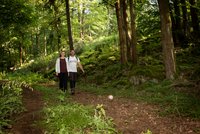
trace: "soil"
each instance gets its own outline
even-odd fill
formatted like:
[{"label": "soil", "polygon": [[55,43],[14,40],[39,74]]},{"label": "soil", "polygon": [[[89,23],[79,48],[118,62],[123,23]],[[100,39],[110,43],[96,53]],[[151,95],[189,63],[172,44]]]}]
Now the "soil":
[{"label": "soil", "polygon": [[[160,109],[156,106],[127,99],[114,97],[112,100],[108,99],[108,96],[95,95],[93,94],[81,91],[78,91],[73,97],[72,95],[72,100],[78,103],[85,105],[90,105],[95,106],[98,104],[103,104],[106,111],[107,116],[112,117],[116,128],[118,131],[124,134],[140,134],[147,131],[148,129],[154,134],[195,134],[200,133],[200,120],[193,120],[189,118],[177,117],[162,117],[156,112]],[[40,112],[43,107],[42,94],[38,91],[28,89],[23,91],[23,101],[27,111],[23,113],[16,118],[16,123],[12,127],[9,133],[18,134],[39,134],[44,133],[41,128],[36,127],[35,122],[42,119],[42,115]]]},{"label": "soil", "polygon": [[23,103],[25,107],[26,110],[16,117],[13,117],[14,123],[11,128],[9,132],[9,134],[41,134],[43,133],[42,129],[37,127],[35,124],[38,121],[42,119],[42,116],[41,111],[43,107],[42,95],[41,92],[27,88],[23,89]]}]

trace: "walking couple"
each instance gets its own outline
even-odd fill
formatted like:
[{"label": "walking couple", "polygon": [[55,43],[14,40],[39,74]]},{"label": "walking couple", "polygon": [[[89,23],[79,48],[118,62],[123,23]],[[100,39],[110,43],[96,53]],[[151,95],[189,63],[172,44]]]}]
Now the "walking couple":
[{"label": "walking couple", "polygon": [[69,76],[70,84],[71,94],[74,95],[75,93],[75,88],[77,77],[77,65],[78,65],[84,74],[84,70],[80,62],[79,58],[75,56],[75,51],[73,50],[70,51],[70,55],[69,57],[65,57],[65,51],[61,51],[60,56],[56,61],[55,69],[56,73],[56,77],[57,75],[59,79],[59,87],[62,91],[66,92],[67,90],[67,84],[68,78]]}]

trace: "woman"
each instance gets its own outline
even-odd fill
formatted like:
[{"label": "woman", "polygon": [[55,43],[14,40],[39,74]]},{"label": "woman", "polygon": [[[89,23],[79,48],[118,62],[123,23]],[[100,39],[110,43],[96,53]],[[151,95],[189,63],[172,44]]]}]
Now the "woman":
[{"label": "woman", "polygon": [[61,51],[60,56],[56,61],[55,69],[56,73],[56,76],[60,77],[59,78],[59,88],[64,92],[68,91],[67,90],[67,86],[68,70],[68,65],[67,61],[68,62],[66,57],[65,56],[65,52],[63,51]]},{"label": "woman", "polygon": [[84,70],[80,62],[79,58],[75,56],[75,51],[73,50],[70,51],[70,56],[68,58],[68,69],[70,81],[71,94],[74,95],[75,93],[75,86],[77,78],[77,65],[79,66],[83,73],[84,73]]}]

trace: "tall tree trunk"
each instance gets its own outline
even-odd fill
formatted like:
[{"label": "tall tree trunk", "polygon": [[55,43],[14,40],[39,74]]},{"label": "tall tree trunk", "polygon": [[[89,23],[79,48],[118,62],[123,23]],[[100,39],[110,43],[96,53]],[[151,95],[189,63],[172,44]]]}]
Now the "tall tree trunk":
[{"label": "tall tree trunk", "polygon": [[120,53],[120,60],[121,64],[125,64],[126,63],[125,52],[125,41],[124,39],[125,35],[123,31],[123,24],[122,20],[123,22],[122,17],[122,15],[120,11],[120,5],[119,0],[117,0],[119,1],[115,3],[116,13],[118,27],[119,39]]},{"label": "tall tree trunk", "polygon": [[199,33],[199,22],[197,13],[198,11],[196,7],[194,6],[198,6],[196,4],[196,0],[189,0],[190,6],[190,10],[192,22],[192,25],[194,34],[192,34],[196,36],[196,37],[200,36],[198,35]]},{"label": "tall tree trunk", "polygon": [[32,55],[35,56],[34,53],[34,37],[32,36],[34,36],[31,32],[31,45],[32,47],[30,49],[30,54],[34,54]]},{"label": "tall tree trunk", "polygon": [[172,32],[173,40],[176,46],[176,41],[178,44],[178,37],[176,31],[176,21],[175,16],[176,16],[174,12],[173,5],[170,5],[169,8],[171,18],[172,28]]},{"label": "tall tree trunk", "polygon": [[160,14],[161,24],[161,35],[162,39],[161,41],[163,49],[163,54],[165,67],[166,77],[168,79],[174,79],[175,73],[176,73],[176,69],[174,55],[174,46],[173,42],[171,26],[171,22],[169,10],[169,1],[167,0],[158,0]]},{"label": "tall tree trunk", "polygon": [[186,0],[181,0],[180,3],[181,1],[182,13],[182,19],[183,17],[182,26],[185,38],[186,37],[188,36],[188,28],[187,23],[188,25],[187,13]]},{"label": "tall tree trunk", "polygon": [[24,33],[20,32],[21,38],[20,45],[19,43],[19,47],[20,61],[20,66],[22,66],[23,62],[23,34]]},{"label": "tall tree trunk", "polygon": [[66,12],[67,24],[68,30],[69,44],[70,50],[74,49],[73,44],[72,33],[71,28],[70,15],[69,2],[69,0],[65,0],[66,6]]},{"label": "tall tree trunk", "polygon": [[128,18],[126,10],[127,12],[127,0],[120,0],[121,6],[121,11],[123,22],[123,30],[125,34],[125,38],[126,50],[126,57],[129,62],[131,60],[130,45],[130,39],[128,31],[129,31],[128,28]]},{"label": "tall tree trunk", "polygon": [[107,6],[107,17],[108,15],[107,21],[108,19],[107,23],[107,27],[108,31],[107,35],[110,35],[111,33],[111,13],[110,8],[111,7]]},{"label": "tall tree trunk", "polygon": [[135,5],[134,7],[135,1],[133,0],[129,0],[130,11],[131,27],[131,41],[130,39],[131,45],[131,59],[133,64],[137,64],[137,54],[136,54],[137,52],[136,47],[137,43],[136,32],[136,25],[135,20],[136,22],[136,18]]},{"label": "tall tree trunk", "polygon": [[85,12],[84,3],[81,1],[83,0],[81,0],[79,4],[78,13],[78,20],[80,27],[80,37],[83,42],[84,38],[84,25],[83,27],[84,23],[84,16]]},{"label": "tall tree trunk", "polygon": [[180,46],[180,42],[181,38],[180,39],[181,36],[180,35],[182,32],[181,26],[182,28],[181,23],[180,9],[179,4],[180,6],[180,1],[178,0],[174,0],[174,14],[175,18],[174,16],[175,20],[175,25],[173,30],[174,30],[176,38],[177,39],[173,41],[176,41],[174,42],[175,46]]}]

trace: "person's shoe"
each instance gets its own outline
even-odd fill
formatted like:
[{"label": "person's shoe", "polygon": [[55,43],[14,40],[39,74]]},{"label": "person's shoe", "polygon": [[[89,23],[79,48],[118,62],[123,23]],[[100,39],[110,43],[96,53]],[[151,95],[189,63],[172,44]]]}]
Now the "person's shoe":
[{"label": "person's shoe", "polygon": [[71,95],[74,95],[75,93],[75,89],[71,89]]}]

